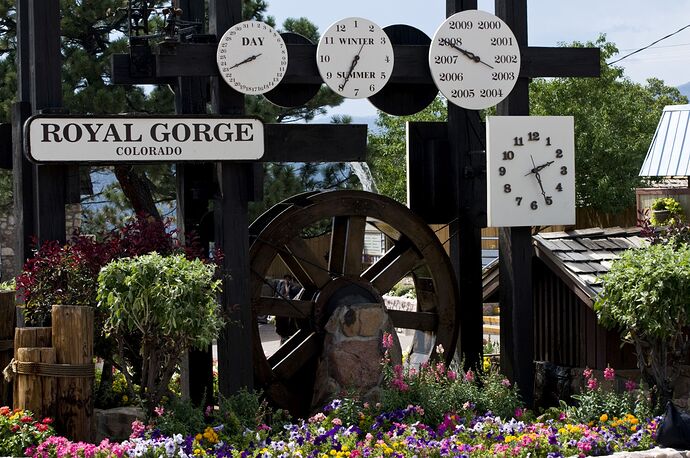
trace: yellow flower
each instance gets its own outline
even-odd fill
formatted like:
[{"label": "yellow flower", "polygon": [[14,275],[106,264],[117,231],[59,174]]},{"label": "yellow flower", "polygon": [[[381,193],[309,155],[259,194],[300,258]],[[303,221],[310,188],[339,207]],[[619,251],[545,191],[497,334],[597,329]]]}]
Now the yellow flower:
[{"label": "yellow flower", "polygon": [[335,456],[337,453],[337,451],[333,449],[331,449],[329,453],[330,455]]},{"label": "yellow flower", "polygon": [[509,435],[505,437],[505,442],[508,443],[512,442],[517,440],[517,437],[513,435]]},{"label": "yellow flower", "polygon": [[202,440],[203,436],[199,433],[195,436],[195,440],[200,441]]},{"label": "yellow flower", "polygon": [[485,373],[489,371],[491,367],[491,363],[490,358],[486,357],[484,357],[483,360],[482,367]]},{"label": "yellow flower", "polygon": [[349,447],[346,445],[342,445],[341,449],[345,452],[349,450]]},{"label": "yellow flower", "polygon": [[605,412],[605,414],[601,415],[599,419],[602,422],[606,422],[608,420],[608,416]]}]

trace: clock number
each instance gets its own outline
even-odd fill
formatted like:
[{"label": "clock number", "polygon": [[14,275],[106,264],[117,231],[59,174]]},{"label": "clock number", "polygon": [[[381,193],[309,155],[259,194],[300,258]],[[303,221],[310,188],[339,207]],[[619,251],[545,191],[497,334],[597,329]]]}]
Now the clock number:
[{"label": "clock number", "polygon": [[563,156],[563,151],[561,149],[557,149],[555,153],[556,154],[556,158],[562,158]]},{"label": "clock number", "polygon": [[375,27],[374,25],[370,25],[369,27],[369,31],[372,33],[375,32]]},{"label": "clock number", "polygon": [[454,98],[471,98],[475,97],[475,90],[473,89],[455,89],[451,90],[451,97]]},{"label": "clock number", "polygon": [[331,79],[333,75],[332,76],[332,72],[327,72],[326,74],[326,78],[329,79]]},{"label": "clock number", "polygon": [[567,175],[568,171],[567,172],[567,168],[566,166],[562,166],[560,170],[560,174],[563,175]]},{"label": "clock number", "polygon": [[511,150],[507,150],[509,151],[503,151],[503,160],[513,160],[514,158],[514,152]]},{"label": "clock number", "polygon": [[387,41],[386,38],[387,37],[381,37],[380,40],[381,44],[384,45],[385,45]]},{"label": "clock number", "polygon": [[458,59],[458,55],[447,56],[449,55],[445,55],[443,56],[435,56],[435,63],[438,64],[456,64]]},{"label": "clock number", "polygon": [[496,55],[494,58],[494,63],[500,64],[507,63],[513,63],[518,64],[517,55]]},{"label": "clock number", "polygon": [[390,56],[387,55],[385,58],[385,62],[388,63],[390,63]]},{"label": "clock number", "polygon": [[376,90],[375,84],[371,84],[369,87],[369,91],[371,92],[375,92]]},{"label": "clock number", "polygon": [[520,206],[521,205],[522,197],[516,197],[515,199],[517,206]]},{"label": "clock number", "polygon": [[479,21],[478,24],[478,29],[483,30],[497,30],[501,28],[502,23],[499,21]]},{"label": "clock number", "polygon": [[354,95],[357,96],[358,96],[359,90],[359,88],[354,88]]},{"label": "clock number", "polygon": [[319,58],[320,62],[329,63],[331,59],[330,55],[320,55]]},{"label": "clock number", "polygon": [[382,79],[386,79],[386,72],[383,72],[382,70],[380,78]]},{"label": "clock number", "polygon": [[550,196],[545,196],[545,199],[546,205],[552,205],[553,203],[552,197]]},{"label": "clock number", "polygon": [[511,46],[513,45],[513,41],[512,37],[492,37],[490,40],[490,44],[493,46]]},{"label": "clock number", "polygon": [[512,189],[510,184],[505,184],[504,187],[504,191],[505,193],[509,193],[513,190]]},{"label": "clock number", "polygon": [[537,141],[540,139],[540,135],[539,132],[529,132],[528,135],[528,141]]},{"label": "clock number", "polygon": [[538,209],[538,205],[537,201],[532,201],[530,204],[530,208],[533,210],[537,210]]},{"label": "clock number", "polygon": [[560,192],[562,192],[563,191],[562,184],[560,183],[558,183],[555,189]]},{"label": "clock number", "polygon": [[331,45],[329,44],[334,44],[334,37],[330,36],[325,36],[323,40],[324,44]]},{"label": "clock number", "polygon": [[354,20],[354,27],[357,28],[358,28],[358,21],[356,20]]},{"label": "clock number", "polygon": [[439,74],[439,80],[444,82],[447,81],[463,81],[464,77],[463,73],[445,73],[445,72]]},{"label": "clock number", "polygon": [[499,176],[504,176],[506,173],[506,168],[504,167],[499,167],[498,172],[499,170]]},{"label": "clock number", "polygon": [[472,29],[474,25],[472,21],[453,21],[449,22],[449,28],[452,30],[470,30]]},{"label": "clock number", "polygon": [[524,146],[523,139],[522,137],[515,137],[514,140],[514,146]]},{"label": "clock number", "polygon": [[492,72],[492,80],[497,81],[515,80],[515,73],[513,72]]},{"label": "clock number", "polygon": [[547,137],[546,140],[546,146],[551,146],[551,142],[550,137]]},{"label": "clock number", "polygon": [[480,89],[480,97],[487,98],[503,97],[503,90],[501,89]]},{"label": "clock number", "polygon": [[461,46],[462,44],[462,38],[454,37],[450,37],[452,38],[439,38],[439,46]]},{"label": "clock number", "polygon": [[346,25],[342,24],[337,24],[336,27],[336,32],[346,32]]}]

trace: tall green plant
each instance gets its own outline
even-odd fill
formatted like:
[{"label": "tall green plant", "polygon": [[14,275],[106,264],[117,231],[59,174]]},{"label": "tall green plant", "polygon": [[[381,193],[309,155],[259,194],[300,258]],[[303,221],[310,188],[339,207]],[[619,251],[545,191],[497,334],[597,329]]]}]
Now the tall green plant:
[{"label": "tall green plant", "polygon": [[601,324],[609,328],[619,329],[623,338],[635,345],[639,367],[646,381],[657,389],[657,408],[672,398],[674,380],[678,374],[678,368],[690,346],[684,331],[687,325],[690,311],[690,249],[687,245],[657,244],[641,249],[625,251],[606,275],[602,277],[603,288],[596,301],[594,306]]},{"label": "tall green plant", "polygon": [[134,391],[134,371],[127,357],[129,340],[125,337],[135,334],[141,338],[141,348],[130,349],[141,355],[141,377],[139,395],[146,402],[146,406],[151,412],[168,393],[169,382],[176,369],[183,351],[191,347],[203,348],[209,345],[219,332],[223,324],[216,298],[221,282],[214,278],[214,267],[197,260],[188,260],[183,255],[162,256],[156,253],[113,261],[101,270],[98,281],[98,307],[106,310],[105,331],[117,338],[118,367],[125,375],[130,389]]}]

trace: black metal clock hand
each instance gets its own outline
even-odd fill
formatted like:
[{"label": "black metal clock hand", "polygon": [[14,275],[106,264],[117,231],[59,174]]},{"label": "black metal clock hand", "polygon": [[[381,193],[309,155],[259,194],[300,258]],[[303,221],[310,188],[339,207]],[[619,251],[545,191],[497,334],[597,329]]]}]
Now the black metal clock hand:
[{"label": "black metal clock hand", "polygon": [[543,196],[548,206],[549,203],[549,199],[544,190],[539,171],[554,162],[553,161],[549,162],[538,167],[535,164],[532,156],[530,155],[531,160],[533,165],[533,168],[527,175],[534,173],[536,179],[540,187],[542,196]]},{"label": "black metal clock hand", "polygon": [[358,62],[360,58],[360,55],[363,49],[364,45],[364,43],[362,43],[362,45],[357,53],[354,57],[349,70],[348,71],[343,82],[343,83],[338,86],[340,91],[343,91],[346,85],[350,78],[352,73]]},{"label": "black metal clock hand", "polygon": [[484,61],[482,61],[480,57],[475,54],[460,47],[455,44],[450,40],[446,40],[446,44],[451,47],[459,51],[464,55],[475,62],[480,63],[494,70],[494,67]]},{"label": "black metal clock hand", "polygon": [[247,58],[242,61],[237,63],[230,67],[228,68],[231,69],[232,69],[247,63],[253,61],[263,54],[262,53],[258,53],[260,54],[253,55]]}]

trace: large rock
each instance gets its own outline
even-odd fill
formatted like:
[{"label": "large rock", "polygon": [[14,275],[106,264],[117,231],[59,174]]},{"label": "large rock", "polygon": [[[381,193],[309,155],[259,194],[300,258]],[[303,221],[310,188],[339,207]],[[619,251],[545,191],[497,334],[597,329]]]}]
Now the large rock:
[{"label": "large rock", "polygon": [[381,341],[385,332],[393,335],[393,345],[388,354],[393,364],[401,364],[402,358],[401,347],[391,320],[383,304],[377,303],[341,306],[337,308],[330,317],[325,327],[326,334],[322,353],[318,364],[314,395],[312,401],[312,409],[319,409],[329,401],[346,393],[357,393],[362,400],[377,401],[380,386],[383,381],[383,367],[381,363],[386,353]]},{"label": "large rock", "polygon": [[145,418],[145,412],[139,407],[120,407],[105,410],[99,409],[94,409],[94,414],[96,425],[96,436],[94,439],[95,443],[99,443],[102,439],[107,438],[113,441],[122,441],[128,438],[132,431],[131,426],[133,421],[138,420],[143,421]]}]

